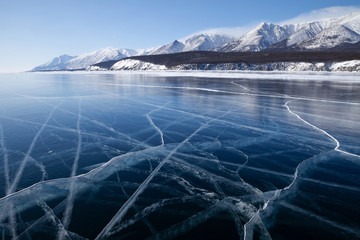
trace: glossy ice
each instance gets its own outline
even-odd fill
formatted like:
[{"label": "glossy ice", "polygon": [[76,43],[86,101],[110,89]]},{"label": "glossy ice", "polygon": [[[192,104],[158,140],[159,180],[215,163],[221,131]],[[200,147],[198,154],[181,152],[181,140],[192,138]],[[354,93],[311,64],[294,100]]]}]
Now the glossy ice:
[{"label": "glossy ice", "polygon": [[200,239],[356,239],[360,237],[359,204],[360,195],[360,81],[353,81],[356,75],[326,74],[317,76],[287,75],[284,80],[278,75],[229,75],[225,78],[217,77],[202,77],[200,72],[194,77],[185,74],[163,75],[158,73],[62,74],[29,74],[0,75],[0,177],[0,233],[3,239]]}]

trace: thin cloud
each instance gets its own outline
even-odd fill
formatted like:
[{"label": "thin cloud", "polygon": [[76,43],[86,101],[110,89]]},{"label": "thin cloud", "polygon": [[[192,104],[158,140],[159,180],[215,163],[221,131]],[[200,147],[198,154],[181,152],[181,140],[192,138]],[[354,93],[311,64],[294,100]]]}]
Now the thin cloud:
[{"label": "thin cloud", "polygon": [[184,40],[196,34],[222,34],[227,35],[231,37],[237,38],[240,37],[246,33],[250,31],[260,23],[252,23],[245,26],[234,27],[214,28],[202,30],[189,35],[180,39],[180,40]]},{"label": "thin cloud", "polygon": [[315,21],[324,19],[328,19],[337,18],[353,12],[360,12],[360,7],[350,6],[335,6],[333,7],[325,8],[317,10],[315,10],[305,13],[301,14],[297,17],[280,22],[279,24],[294,24],[298,23]]},{"label": "thin cloud", "polygon": [[209,33],[207,34],[216,33],[220,33],[229,35],[235,37],[239,37],[253,29],[254,27],[258,25],[258,22],[257,24],[253,24],[248,26],[235,27],[221,28],[208,29],[200,32],[198,33]]}]

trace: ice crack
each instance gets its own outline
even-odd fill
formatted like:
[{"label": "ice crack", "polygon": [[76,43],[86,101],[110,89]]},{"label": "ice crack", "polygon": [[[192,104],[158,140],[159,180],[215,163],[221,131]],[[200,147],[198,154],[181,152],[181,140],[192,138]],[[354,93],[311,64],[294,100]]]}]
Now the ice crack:
[{"label": "ice crack", "polygon": [[292,111],[288,105],[291,101],[292,100],[288,101],[287,101],[284,106],[287,108],[288,112],[295,116],[304,123],[309,126],[316,130],[321,132],[327,136],[335,142],[336,146],[334,149],[335,151],[339,152],[352,156],[356,157],[360,157],[360,155],[355,154],[339,149],[340,145],[340,142],[333,136],[324,130],[310,123],[302,118],[297,114]]},{"label": "ice crack", "polygon": [[42,132],[47,126],[47,125],[53,114],[57,108],[60,104],[59,104],[55,106],[49,114],[46,120],[42,125],[38,132],[36,134],[32,141],[28,150],[23,160],[22,161],[20,166],[12,183],[10,186],[7,194],[10,194],[17,190],[16,189],[21,178],[26,165],[34,148],[36,143]]},{"label": "ice crack", "polygon": [[165,107],[165,104],[164,106],[157,109],[155,109],[146,114],[146,116],[150,123],[160,135],[161,141],[161,145],[164,145],[164,140],[163,133],[160,128],[156,126],[150,116],[151,114],[152,113],[156,111],[158,111]]},{"label": "ice crack", "polygon": [[[71,220],[71,217],[74,205],[75,197],[76,193],[75,188],[75,178],[78,166],[81,150],[82,140],[82,136],[80,127],[81,119],[81,100],[80,98],[78,105],[78,117],[76,126],[77,128],[78,141],[77,145],[77,149],[74,161],[72,168],[70,185],[69,189],[69,193],[67,197],[67,201],[64,213],[63,220],[63,225],[64,229],[67,229],[69,224]],[[58,232],[58,237],[56,238],[62,240],[65,235],[64,236],[64,232],[61,228]]]}]

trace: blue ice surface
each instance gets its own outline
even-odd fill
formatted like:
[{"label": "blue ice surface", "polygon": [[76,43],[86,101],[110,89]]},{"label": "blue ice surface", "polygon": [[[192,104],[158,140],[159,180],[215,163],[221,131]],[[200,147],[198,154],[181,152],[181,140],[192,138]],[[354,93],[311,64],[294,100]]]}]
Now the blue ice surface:
[{"label": "blue ice surface", "polygon": [[182,239],[356,239],[360,238],[359,203],[360,195],[360,81],[342,81],[350,75],[330,75],[331,81],[324,75],[301,79],[301,74],[290,75],[283,79],[273,75],[245,78],[239,73],[232,78],[188,76],[135,73],[110,73],[106,74],[88,73],[0,74],[0,198],[0,235],[2,239],[167,239],[171,238]]}]

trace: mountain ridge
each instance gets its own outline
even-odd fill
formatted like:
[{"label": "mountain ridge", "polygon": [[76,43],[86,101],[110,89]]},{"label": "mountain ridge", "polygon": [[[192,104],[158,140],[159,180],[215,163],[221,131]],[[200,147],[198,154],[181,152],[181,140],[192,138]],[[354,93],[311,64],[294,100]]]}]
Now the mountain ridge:
[{"label": "mountain ridge", "polygon": [[227,52],[255,52],[268,51],[291,52],[297,51],[304,52],[317,52],[321,51],[338,53],[342,51],[350,52],[353,51],[357,52],[360,40],[360,12],[356,12],[338,18],[293,24],[284,24],[280,25],[276,24],[263,22],[250,31],[237,38],[233,37],[228,34],[214,33],[196,33],[182,39],[173,41],[167,44],[149,49],[143,49],[137,50],[108,48],[85,54],[78,56],[63,55],[55,58],[44,64],[34,68],[33,71],[67,70],[86,69],[99,63],[103,62],[120,60],[135,56],[174,54],[183,52],[204,51]]},{"label": "mountain ridge", "polygon": [[[286,40],[286,47],[283,42],[275,48],[288,48],[296,44],[298,48],[310,49],[313,48],[319,50],[326,48],[332,48],[338,45],[346,42],[353,43],[360,41],[359,37],[360,31],[360,12],[358,13],[352,13],[336,19],[323,20],[317,21],[294,24],[286,24],[280,25],[269,23],[262,23],[250,31],[239,38],[218,47],[213,50],[223,52],[261,51]],[[337,40],[330,41],[336,37]],[[325,41],[328,44],[324,44]]]},{"label": "mountain ridge", "polygon": [[99,62],[111,60],[117,60],[135,55],[137,52],[133,50],[129,49],[117,49],[108,47],[100,50],[89,53],[84,54],[77,56],[62,55],[53,59],[46,63],[42,65],[36,67],[31,71],[36,71],[67,70],[78,70],[85,69],[91,65]]}]

